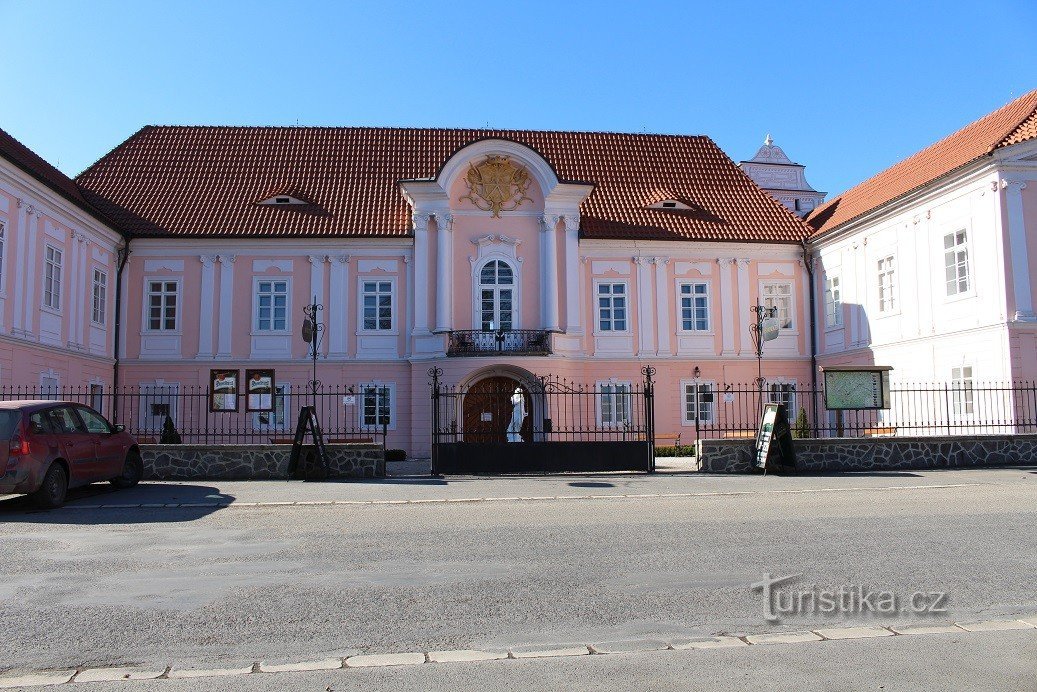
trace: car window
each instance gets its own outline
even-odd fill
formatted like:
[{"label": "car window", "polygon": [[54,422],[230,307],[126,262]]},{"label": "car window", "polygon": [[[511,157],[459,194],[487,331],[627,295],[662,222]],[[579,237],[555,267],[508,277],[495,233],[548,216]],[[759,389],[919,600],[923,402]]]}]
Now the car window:
[{"label": "car window", "polygon": [[34,433],[47,433],[52,432],[52,428],[49,417],[46,411],[39,411],[29,416],[30,431]]},{"label": "car window", "polygon": [[49,411],[52,424],[56,432],[61,433],[85,433],[86,430],[78,415],[73,411],[71,407],[66,406],[54,408]]},{"label": "car window", "polygon": [[85,424],[89,433],[98,433],[107,434],[111,432],[110,426],[104,418],[92,410],[87,408],[77,407],[77,411]]},{"label": "car window", "polygon": [[21,417],[21,412],[16,410],[4,410],[0,412],[0,440],[10,440],[13,435],[16,431]]}]

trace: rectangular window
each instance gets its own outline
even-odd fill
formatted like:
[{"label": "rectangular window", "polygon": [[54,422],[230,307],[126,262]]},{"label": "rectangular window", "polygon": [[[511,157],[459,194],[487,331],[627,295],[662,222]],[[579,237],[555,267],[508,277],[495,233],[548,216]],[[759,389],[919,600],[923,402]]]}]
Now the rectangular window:
[{"label": "rectangular window", "polygon": [[776,315],[781,329],[793,329],[792,284],[788,282],[763,283],[762,289],[764,306],[768,308],[776,308]]},{"label": "rectangular window", "polygon": [[893,256],[889,256],[878,260],[877,264],[878,276],[878,286],[879,312],[884,313],[893,312],[896,307],[894,289],[895,291],[895,260]]},{"label": "rectangular window", "polygon": [[284,280],[261,280],[256,283],[257,296],[255,325],[256,331],[267,332],[273,331],[278,332],[287,331],[288,290],[288,282]]},{"label": "rectangular window", "polygon": [[176,331],[178,322],[178,281],[149,281],[147,301],[148,309],[148,328],[153,331]]},{"label": "rectangular window", "polygon": [[92,322],[101,326],[105,325],[107,300],[107,274],[101,270],[95,269],[93,272],[92,295]]},{"label": "rectangular window", "polygon": [[684,383],[684,423],[693,424],[697,421],[701,423],[710,423],[714,421],[715,399],[714,387],[712,383]]},{"label": "rectangular window", "polygon": [[44,294],[44,306],[56,310],[60,310],[62,282],[62,262],[63,254],[61,250],[49,245],[47,245],[45,255]]},{"label": "rectangular window", "polygon": [[362,285],[363,329],[369,331],[391,331],[393,322],[393,300],[392,281],[364,281]]},{"label": "rectangular window", "polygon": [[946,295],[950,297],[968,292],[970,287],[970,279],[968,255],[968,245],[966,229],[962,229],[944,236],[945,275],[946,283]]},{"label": "rectangular window", "polygon": [[830,276],[825,279],[824,308],[825,306],[825,323],[827,327],[834,327],[841,326],[843,321],[840,280],[840,276]]},{"label": "rectangular window", "polygon": [[958,415],[968,415],[974,413],[974,394],[973,369],[970,365],[952,368],[952,388],[954,412]]},{"label": "rectangular window", "polygon": [[783,404],[786,408],[786,414],[790,421],[794,419],[797,413],[796,404],[796,384],[792,382],[777,382],[769,384],[769,403]]},{"label": "rectangular window", "polygon": [[46,373],[40,375],[41,399],[60,400],[60,382],[57,375]]},{"label": "rectangular window", "polygon": [[597,290],[598,298],[598,314],[599,331],[606,332],[625,332],[627,328],[626,283],[600,283]]},{"label": "rectangular window", "polygon": [[629,424],[631,420],[631,385],[627,383],[600,383],[599,388],[600,407],[599,412],[599,421],[602,426],[612,426]]},{"label": "rectangular window", "polygon": [[681,330],[686,331],[709,331],[709,309],[708,284],[703,282],[681,283],[679,289]]},{"label": "rectangular window", "polygon": [[104,408],[103,385],[94,383],[89,385],[89,406],[100,413],[104,414]]},{"label": "rectangular window", "polygon": [[392,417],[391,406],[392,400],[390,387],[385,385],[374,384],[361,386],[362,404],[362,423],[364,427],[370,427],[379,428],[392,425]]}]

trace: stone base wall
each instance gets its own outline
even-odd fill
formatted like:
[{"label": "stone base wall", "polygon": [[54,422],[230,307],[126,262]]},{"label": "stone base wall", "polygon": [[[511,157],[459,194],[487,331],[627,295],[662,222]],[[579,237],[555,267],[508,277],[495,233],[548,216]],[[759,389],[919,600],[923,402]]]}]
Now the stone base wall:
[{"label": "stone base wall", "polygon": [[[291,445],[215,445],[181,444],[177,445],[140,445],[145,479],[158,480],[234,480],[287,479]],[[327,444],[331,478],[364,478],[385,477],[385,455],[381,445],[367,444]]]},{"label": "stone base wall", "polygon": [[[796,471],[806,473],[855,471],[957,468],[1017,465],[1037,465],[1037,435],[986,435],[980,436],[849,438],[795,439]],[[747,473],[752,470],[755,453],[754,440],[698,440],[696,446],[698,471],[717,473]]]}]

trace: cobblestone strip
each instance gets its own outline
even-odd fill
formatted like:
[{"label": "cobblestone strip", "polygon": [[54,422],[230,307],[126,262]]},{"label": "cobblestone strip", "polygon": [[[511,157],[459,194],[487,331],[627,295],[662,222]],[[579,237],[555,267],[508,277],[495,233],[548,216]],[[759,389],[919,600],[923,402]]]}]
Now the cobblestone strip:
[{"label": "cobblestone strip", "polygon": [[733,647],[796,645],[828,641],[888,637],[935,635],[950,633],[968,634],[997,631],[1037,629],[1037,615],[1026,615],[1016,619],[958,623],[820,628],[808,631],[763,633],[740,636],[721,635],[713,637],[680,638],[667,641],[647,639],[611,641],[588,644],[576,643],[529,645],[496,650],[462,650],[356,655],[271,664],[264,661],[222,668],[167,667],[163,670],[139,668],[93,668],[23,672],[0,675],[0,689],[10,689],[143,679],[185,679],[221,676],[262,675],[293,672],[375,667],[423,665],[555,657],[614,655],[659,651],[702,650]]}]

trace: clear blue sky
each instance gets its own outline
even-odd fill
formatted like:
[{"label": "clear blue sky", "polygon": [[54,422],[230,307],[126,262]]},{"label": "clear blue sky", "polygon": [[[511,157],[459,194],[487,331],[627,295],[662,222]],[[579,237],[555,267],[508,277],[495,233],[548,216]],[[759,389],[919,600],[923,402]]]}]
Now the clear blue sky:
[{"label": "clear blue sky", "polygon": [[751,157],[768,131],[795,161],[807,164],[808,180],[831,196],[1037,86],[1037,2],[925,2],[545,2],[209,2],[0,0],[0,26],[4,27],[0,65],[0,126],[68,173],[76,174],[145,124],[374,125],[529,128],[708,134],[736,161]]}]

